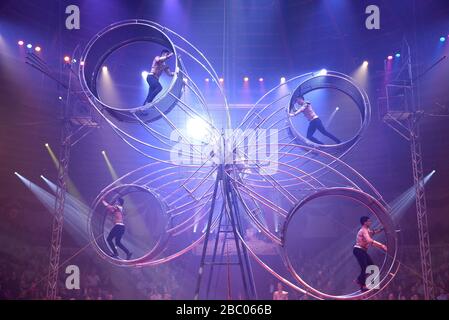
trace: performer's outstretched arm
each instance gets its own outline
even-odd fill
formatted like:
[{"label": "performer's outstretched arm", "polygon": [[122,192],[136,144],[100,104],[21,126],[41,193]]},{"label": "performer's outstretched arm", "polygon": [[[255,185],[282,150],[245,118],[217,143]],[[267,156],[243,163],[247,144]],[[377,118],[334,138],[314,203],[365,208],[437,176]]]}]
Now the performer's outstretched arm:
[{"label": "performer's outstretched arm", "polygon": [[102,204],[107,207],[111,207],[111,206],[108,202],[103,199],[102,200]]},{"label": "performer's outstretched arm", "polygon": [[156,60],[159,62],[163,62],[167,60],[172,56],[173,56],[173,53],[172,52],[167,55],[165,56],[160,56],[156,57]]},{"label": "performer's outstretched arm", "polygon": [[172,72],[168,66],[164,69],[164,71],[167,75],[172,77],[174,76],[174,72]]},{"label": "performer's outstretched arm", "polygon": [[367,229],[364,233],[364,237],[366,241],[375,247],[385,251],[387,251],[387,247],[383,244],[379,242],[378,242],[371,238],[370,233]]},{"label": "performer's outstretched arm", "polygon": [[304,111],[305,110],[305,106],[303,106],[297,109],[297,110],[292,113],[293,112],[289,112],[290,117],[291,116],[295,116],[300,113]]},{"label": "performer's outstretched arm", "polygon": [[380,229],[376,229],[372,230],[372,235],[375,235],[380,233],[384,231],[384,228],[378,228]]}]

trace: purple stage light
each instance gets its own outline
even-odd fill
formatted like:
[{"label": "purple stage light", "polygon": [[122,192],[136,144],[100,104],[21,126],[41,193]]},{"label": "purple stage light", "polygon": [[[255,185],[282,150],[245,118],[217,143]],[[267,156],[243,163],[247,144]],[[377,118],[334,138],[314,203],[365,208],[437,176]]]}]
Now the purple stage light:
[{"label": "purple stage light", "polygon": [[24,41],[20,40],[19,39],[18,44],[19,46],[23,46],[24,45]]},{"label": "purple stage light", "polygon": [[390,54],[387,58],[388,60],[392,60],[393,58],[392,54],[391,56]]},{"label": "purple stage light", "polygon": [[36,46],[35,49],[36,52],[40,52],[41,51],[41,47],[40,46]]},{"label": "purple stage light", "polygon": [[249,78],[248,77],[244,77],[243,81],[244,79],[244,82],[248,82],[249,80]]}]

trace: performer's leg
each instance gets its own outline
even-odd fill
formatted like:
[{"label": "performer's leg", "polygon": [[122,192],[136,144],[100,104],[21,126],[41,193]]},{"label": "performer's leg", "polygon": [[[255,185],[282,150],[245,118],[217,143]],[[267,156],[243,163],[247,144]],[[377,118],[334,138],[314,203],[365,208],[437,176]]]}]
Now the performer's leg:
[{"label": "performer's leg", "polygon": [[162,87],[162,86],[158,80],[155,85],[155,89],[153,93],[154,94],[153,99],[161,92],[163,88]]},{"label": "performer's leg", "polygon": [[[366,253],[366,267],[370,266],[375,265],[375,264],[372,259],[369,255],[370,254]],[[365,277],[366,280],[366,275]],[[366,272],[364,273],[366,274]]]},{"label": "performer's leg", "polygon": [[361,271],[357,279],[357,281],[360,286],[360,287],[364,287],[366,284],[366,269],[368,265],[367,262],[367,256],[369,257],[365,251],[361,249],[357,248],[353,248],[353,254],[354,254],[360,266],[361,270]]},{"label": "performer's leg", "polygon": [[115,240],[116,246],[120,248],[120,249],[124,251],[127,256],[128,260],[131,255],[130,251],[121,243],[121,239],[125,231],[125,226],[121,225],[118,227],[120,227],[116,237]]},{"label": "performer's leg", "polygon": [[151,78],[152,78],[149,74],[146,79],[147,82],[149,86],[148,93],[148,94],[143,104],[144,105],[149,102],[152,102],[150,101],[152,94],[153,96],[153,92],[154,88],[151,84],[152,82]]},{"label": "performer's leg", "polygon": [[341,142],[339,139],[329,132],[326,129],[322,123],[321,119],[317,118],[319,119],[314,120],[316,121],[316,128],[324,135],[328,137],[333,140],[336,144],[340,144]]},{"label": "performer's leg", "polygon": [[367,266],[375,265],[372,259],[369,255],[370,254],[366,253],[367,261]]},{"label": "performer's leg", "polygon": [[316,125],[316,120],[319,120],[317,119],[313,119],[309,124],[309,126],[307,132],[307,139],[317,144],[324,144],[313,136],[317,128]]},{"label": "performer's leg", "polygon": [[147,82],[149,85],[149,90],[148,95],[144,103],[145,104],[153,101],[154,99],[157,95],[162,89],[162,87],[158,80],[154,76],[150,75],[148,75],[147,78]]},{"label": "performer's leg", "polygon": [[118,253],[116,248],[113,242],[113,239],[116,237],[117,229],[115,225],[111,230],[107,238],[107,242],[112,252],[113,252],[113,256],[118,256]]}]

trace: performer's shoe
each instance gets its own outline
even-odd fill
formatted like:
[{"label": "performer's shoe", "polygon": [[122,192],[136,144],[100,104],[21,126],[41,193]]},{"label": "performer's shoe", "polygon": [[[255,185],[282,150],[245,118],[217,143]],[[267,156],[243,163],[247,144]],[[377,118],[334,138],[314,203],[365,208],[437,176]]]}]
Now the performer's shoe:
[{"label": "performer's shoe", "polygon": [[130,251],[127,255],[126,261],[127,260],[131,260],[131,257],[133,253],[131,252]]}]

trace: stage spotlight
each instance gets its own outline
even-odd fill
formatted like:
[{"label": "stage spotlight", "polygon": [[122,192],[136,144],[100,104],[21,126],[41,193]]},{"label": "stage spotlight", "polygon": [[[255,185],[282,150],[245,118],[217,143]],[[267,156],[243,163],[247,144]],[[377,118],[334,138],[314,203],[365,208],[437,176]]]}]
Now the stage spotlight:
[{"label": "stage spotlight", "polygon": [[369,62],[365,60],[362,65],[364,66],[362,67],[367,67],[369,63]]},{"label": "stage spotlight", "polygon": [[101,152],[107,165],[109,171],[111,176],[114,180],[116,180],[118,179],[118,175],[111,162],[105,151],[104,150]]},{"label": "stage spotlight", "polygon": [[40,175],[40,178],[44,179],[46,178],[42,175]]},{"label": "stage spotlight", "polygon": [[59,96],[58,99],[61,100],[63,99],[62,96]]},{"label": "stage spotlight", "polygon": [[319,75],[327,75],[327,70],[325,69],[321,69],[318,74]]},{"label": "stage spotlight", "polygon": [[446,38],[442,36],[442,38],[441,36],[439,40],[441,41],[439,42],[445,42],[446,40]]},{"label": "stage spotlight", "polygon": [[340,108],[338,107],[337,106],[335,110],[338,111],[339,111]]},{"label": "stage spotlight", "polygon": [[45,147],[49,148],[47,147],[49,147],[49,144],[47,143],[45,143]]},{"label": "stage spotlight", "polygon": [[436,170],[432,170],[431,175],[432,173],[432,175],[436,173]]},{"label": "stage spotlight", "polygon": [[243,81],[244,79],[244,82],[248,82],[249,80],[249,78],[248,77],[244,77]]},{"label": "stage spotlight", "polygon": [[77,62],[78,61],[74,58],[73,60],[72,58],[72,62],[73,64]]},{"label": "stage spotlight", "polygon": [[25,46],[29,49],[32,49],[32,44],[27,44],[27,46]]},{"label": "stage spotlight", "polygon": [[14,174],[17,176],[19,176],[18,172],[15,171]]},{"label": "stage spotlight", "polygon": [[280,82],[282,84],[286,82],[286,78],[285,77],[281,77]]},{"label": "stage spotlight", "polygon": [[396,58],[400,58],[401,56],[401,54],[400,53],[396,53],[395,56]]},{"label": "stage spotlight", "polygon": [[41,47],[40,46],[36,46],[35,49],[36,52],[40,52],[41,51]]},{"label": "stage spotlight", "polygon": [[262,78],[263,77],[259,78],[259,82],[263,82],[265,80]]},{"label": "stage spotlight", "polygon": [[103,66],[102,69],[103,72],[107,72],[108,70],[107,66]]},{"label": "stage spotlight", "polygon": [[393,58],[392,54],[391,56],[390,54],[387,58],[388,60],[392,60]]},{"label": "stage spotlight", "polygon": [[70,62],[70,57],[68,56],[64,56],[64,60],[66,63]]},{"label": "stage spotlight", "polygon": [[23,46],[24,45],[24,41],[20,40],[19,39],[18,44],[19,46]]},{"label": "stage spotlight", "polygon": [[205,78],[205,82],[210,82],[210,79],[209,78]]},{"label": "stage spotlight", "polygon": [[84,64],[84,61],[80,61],[80,65],[83,66],[84,66],[85,62]]},{"label": "stage spotlight", "polygon": [[142,71],[141,76],[142,74],[143,79],[146,79],[149,73],[148,71]]},{"label": "stage spotlight", "polygon": [[187,133],[189,137],[195,140],[204,141],[209,141],[210,139],[210,127],[207,122],[202,119],[198,117],[196,118],[190,118],[187,122],[186,127]]},{"label": "stage spotlight", "polygon": [[219,78],[219,82],[222,83],[224,82],[224,78]]}]

